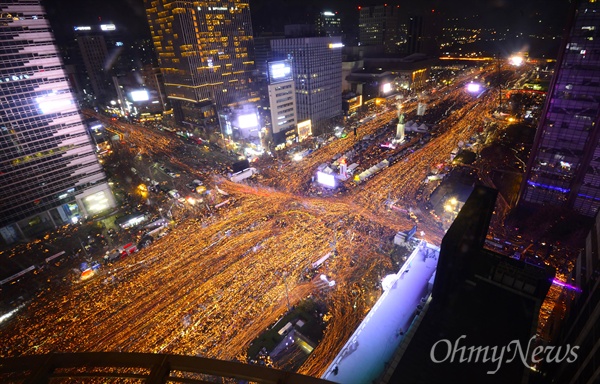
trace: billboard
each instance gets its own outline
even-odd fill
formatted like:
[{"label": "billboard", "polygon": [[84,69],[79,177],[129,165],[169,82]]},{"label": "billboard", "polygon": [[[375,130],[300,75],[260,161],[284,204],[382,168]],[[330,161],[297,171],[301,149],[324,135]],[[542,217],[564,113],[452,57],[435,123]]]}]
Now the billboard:
[{"label": "billboard", "polygon": [[138,90],[130,92],[130,96],[132,100],[132,101],[136,102],[143,101],[148,101],[149,99],[149,95],[147,90]]},{"label": "billboard", "polygon": [[252,113],[248,114],[238,115],[238,128],[241,129],[246,129],[255,128],[259,126],[257,114],[255,113]]},{"label": "billboard", "polygon": [[299,140],[301,141],[307,138],[311,135],[312,135],[312,127],[311,120],[306,120],[301,122],[300,121],[297,125],[298,135]]},{"label": "billboard", "polygon": [[329,187],[334,188],[336,187],[335,176],[334,174],[330,174],[322,172],[323,171],[318,171],[317,174],[317,182],[323,185]]},{"label": "billboard", "polygon": [[466,85],[466,90],[470,93],[478,93],[482,91],[482,87],[481,84],[471,82]]},{"label": "billboard", "polygon": [[292,80],[292,76],[291,61],[289,60],[284,60],[282,61],[268,62],[268,71],[269,75],[270,83],[274,83]]}]

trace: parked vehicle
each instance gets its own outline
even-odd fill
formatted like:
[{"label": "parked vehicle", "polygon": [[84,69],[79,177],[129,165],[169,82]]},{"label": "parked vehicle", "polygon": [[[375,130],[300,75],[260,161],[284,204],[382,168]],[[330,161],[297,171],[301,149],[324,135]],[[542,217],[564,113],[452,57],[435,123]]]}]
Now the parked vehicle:
[{"label": "parked vehicle", "polygon": [[252,168],[247,168],[246,170],[232,174],[230,180],[233,182],[240,182],[258,173],[258,172],[255,168],[251,167]]}]

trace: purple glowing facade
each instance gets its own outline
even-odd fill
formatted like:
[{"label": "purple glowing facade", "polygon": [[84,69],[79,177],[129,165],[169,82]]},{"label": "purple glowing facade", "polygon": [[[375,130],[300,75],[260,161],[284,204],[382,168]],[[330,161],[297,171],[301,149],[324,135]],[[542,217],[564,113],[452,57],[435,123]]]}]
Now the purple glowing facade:
[{"label": "purple glowing facade", "polygon": [[598,143],[600,136],[600,83],[597,79],[600,75],[600,55],[596,54],[600,49],[600,40],[596,38],[596,26],[600,21],[600,4],[590,0],[582,0],[568,27],[570,32],[563,44],[549,92],[539,125],[520,193],[520,203],[547,204],[568,208],[587,216],[594,216],[600,207],[600,147]]}]

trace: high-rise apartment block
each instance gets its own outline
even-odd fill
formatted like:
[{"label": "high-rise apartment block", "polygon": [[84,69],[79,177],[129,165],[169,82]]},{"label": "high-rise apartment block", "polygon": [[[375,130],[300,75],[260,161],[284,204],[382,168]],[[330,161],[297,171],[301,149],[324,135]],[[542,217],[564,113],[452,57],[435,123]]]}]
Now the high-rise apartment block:
[{"label": "high-rise apartment block", "polygon": [[587,216],[595,216],[600,206],[600,60],[600,38],[598,26],[600,22],[600,3],[590,0],[581,0],[568,27],[570,31],[557,60],[555,72],[542,113],[521,191],[520,203],[546,204],[570,209]]},{"label": "high-rise apartment block", "polygon": [[297,117],[298,121],[311,120],[313,129],[318,132],[322,132],[331,119],[342,115],[342,48],[341,37],[310,37],[275,39],[270,42],[273,53],[276,57],[284,57],[292,61],[292,73],[296,89]]},{"label": "high-rise apartment block", "polygon": [[253,48],[253,38],[249,2],[236,0],[214,2],[202,1],[160,0],[145,0],[146,12],[159,65],[164,77],[166,93],[171,102],[177,120],[195,126],[216,122],[216,113],[208,107],[213,104],[220,110],[228,106],[240,105],[256,99],[251,86],[251,76],[254,69]]},{"label": "high-rise apartment block", "polygon": [[383,46],[385,52],[390,54],[399,52],[400,36],[400,7],[385,4],[377,6],[361,7],[359,15],[359,45],[364,46]]},{"label": "high-rise apartment block", "polygon": [[115,206],[115,202],[71,91],[50,26],[39,0],[13,0],[0,3],[0,112],[0,233],[5,242],[10,243],[22,238],[37,234],[83,217],[94,215],[110,207]]}]

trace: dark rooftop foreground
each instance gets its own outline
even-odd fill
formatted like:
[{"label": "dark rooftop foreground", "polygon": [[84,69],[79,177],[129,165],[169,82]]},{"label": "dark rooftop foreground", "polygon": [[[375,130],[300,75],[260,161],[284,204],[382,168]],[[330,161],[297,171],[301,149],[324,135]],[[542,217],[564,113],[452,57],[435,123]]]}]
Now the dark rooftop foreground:
[{"label": "dark rooftop foreground", "polygon": [[[401,357],[388,383],[517,383],[529,381],[535,373],[522,362],[517,347],[517,341],[524,353],[535,335],[539,309],[554,277],[554,269],[530,264],[485,250],[483,245],[496,198],[497,191],[484,187],[476,187],[442,241],[439,262],[430,305],[424,309],[424,316],[413,337],[400,347]],[[496,360],[492,361],[493,347],[497,347],[495,353]],[[487,362],[484,358],[485,347],[488,347]],[[533,340],[530,349],[536,346],[537,340]],[[479,355],[476,348],[482,348]]]}]

